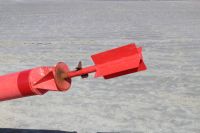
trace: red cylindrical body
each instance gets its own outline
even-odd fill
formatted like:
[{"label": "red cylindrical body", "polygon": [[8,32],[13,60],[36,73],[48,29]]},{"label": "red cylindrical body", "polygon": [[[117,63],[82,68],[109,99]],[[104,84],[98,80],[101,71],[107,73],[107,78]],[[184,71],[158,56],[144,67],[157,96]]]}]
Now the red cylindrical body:
[{"label": "red cylindrical body", "polygon": [[[66,64],[62,63],[61,63],[55,67],[45,67],[47,66],[33,68],[33,69],[26,70],[1,76],[0,77],[0,101],[8,100],[23,97],[35,95],[41,95],[47,92],[48,91],[64,91],[69,89],[71,84],[71,79],[65,80],[60,80],[59,77],[57,70],[59,66],[59,70],[63,70],[68,71],[68,68]],[[60,64],[62,64],[61,68]]]},{"label": "red cylindrical body", "polygon": [[[0,101],[12,99],[28,96],[36,95],[40,95],[46,93],[44,92],[48,92],[45,90],[41,90],[33,87],[35,86],[33,86],[34,82],[35,82],[44,76],[45,71],[45,67],[40,67],[32,69],[31,69],[19,72],[9,74],[1,76],[0,77]],[[50,68],[48,69],[52,69],[54,68]]]},{"label": "red cylindrical body", "polygon": [[[27,96],[29,95],[33,95],[35,94],[31,91],[30,90],[29,83],[25,83],[28,81],[24,80],[22,84],[20,84],[17,82],[21,79],[19,78],[24,76],[23,75],[25,76],[24,77],[30,73],[30,70],[28,70],[23,73],[25,74],[22,73],[20,77],[20,72],[18,73],[14,73],[2,76],[0,76],[0,84],[1,82],[0,87],[1,85],[0,90],[0,98],[1,100],[5,100],[21,97],[27,95]],[[23,86],[28,86],[28,91],[23,91]]]}]

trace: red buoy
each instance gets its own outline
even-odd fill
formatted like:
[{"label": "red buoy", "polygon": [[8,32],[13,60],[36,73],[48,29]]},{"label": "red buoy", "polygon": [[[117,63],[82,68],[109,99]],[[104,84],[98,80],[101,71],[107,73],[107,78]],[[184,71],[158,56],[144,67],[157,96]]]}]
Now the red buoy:
[{"label": "red buoy", "polygon": [[9,74],[0,76],[0,101],[8,100],[13,99],[29,96],[38,95],[42,95],[49,91],[65,91],[69,89],[71,85],[71,78],[78,76],[87,77],[88,73],[96,72],[95,77],[99,77],[102,76],[106,79],[112,78],[139,71],[146,70],[146,67],[143,60],[142,53],[142,48],[137,48],[135,44],[129,44],[124,46],[96,54],[91,56],[95,65],[84,68],[83,69],[80,62],[76,70],[70,71],[68,67],[64,62],[60,62],[55,66],[44,66]]}]

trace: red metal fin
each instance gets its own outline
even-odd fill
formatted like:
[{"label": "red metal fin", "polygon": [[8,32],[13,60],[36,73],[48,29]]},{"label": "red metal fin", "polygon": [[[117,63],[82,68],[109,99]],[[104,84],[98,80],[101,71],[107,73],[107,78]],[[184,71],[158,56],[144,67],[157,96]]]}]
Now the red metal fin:
[{"label": "red metal fin", "polygon": [[99,53],[91,56],[94,63],[95,63],[96,67],[96,72],[95,77],[104,76],[112,74],[118,73],[131,69],[138,67],[140,62],[141,57],[140,56],[138,52],[138,49],[135,44],[129,44],[127,45],[109,50],[104,52]]},{"label": "red metal fin", "polygon": [[113,74],[124,71],[131,69],[136,68],[139,66],[140,60],[139,56],[138,55],[134,55],[129,57],[119,59],[111,62],[99,65],[96,66],[96,72],[95,77],[104,76],[108,75]]},{"label": "red metal fin", "polygon": [[138,52],[138,51],[135,44],[133,43],[134,44],[130,44],[120,47],[116,48],[103,52],[96,54],[91,56],[93,61],[96,65],[105,63],[115,60],[125,57],[130,56],[134,54],[137,54]]},{"label": "red metal fin", "polygon": [[129,68],[131,69],[122,70],[124,71],[119,71],[115,73],[113,73],[106,75],[102,76],[105,78],[103,79],[108,79],[124,75],[137,72],[144,70],[145,70],[147,69],[145,64],[144,63],[142,55],[142,47],[138,47],[140,48],[137,48],[138,54],[137,53],[138,57],[138,60],[137,59],[133,59],[128,62],[136,62],[138,61],[138,64],[134,67]]},{"label": "red metal fin", "polygon": [[138,71],[138,68],[133,68],[135,69],[131,69],[120,72],[108,75],[104,76],[104,79],[108,79],[121,76],[124,75],[136,72]]},{"label": "red metal fin", "polygon": [[143,58],[140,62],[140,64],[138,68],[138,71],[142,71],[147,69],[146,65],[144,63]]},{"label": "red metal fin", "polygon": [[142,53],[142,47],[139,47],[138,50],[138,52],[141,58],[140,63],[138,69],[138,71],[146,70],[147,68],[145,64],[144,63]]},{"label": "red metal fin", "polygon": [[44,90],[57,91],[58,90],[56,84],[55,83],[54,76],[52,71],[51,71],[47,74],[36,83],[33,85],[33,87],[39,89],[40,90]]},{"label": "red metal fin", "polygon": [[142,71],[147,69],[145,64],[144,64],[143,60],[141,60],[138,68],[135,68],[131,69],[116,73],[108,75],[106,75],[105,74],[104,79],[108,79],[121,76],[124,75],[137,72]]},{"label": "red metal fin", "polygon": [[51,71],[47,73],[44,77],[37,81],[34,85],[41,84],[39,83],[45,82],[54,78],[53,72]]}]

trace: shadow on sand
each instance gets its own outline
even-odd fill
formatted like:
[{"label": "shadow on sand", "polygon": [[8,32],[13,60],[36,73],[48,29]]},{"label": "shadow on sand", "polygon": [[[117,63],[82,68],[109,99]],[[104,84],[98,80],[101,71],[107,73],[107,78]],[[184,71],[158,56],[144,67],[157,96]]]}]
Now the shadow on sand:
[{"label": "shadow on sand", "polygon": [[6,128],[0,128],[0,133],[78,133],[75,131],[67,131],[53,130],[47,130],[33,129],[20,129]]}]

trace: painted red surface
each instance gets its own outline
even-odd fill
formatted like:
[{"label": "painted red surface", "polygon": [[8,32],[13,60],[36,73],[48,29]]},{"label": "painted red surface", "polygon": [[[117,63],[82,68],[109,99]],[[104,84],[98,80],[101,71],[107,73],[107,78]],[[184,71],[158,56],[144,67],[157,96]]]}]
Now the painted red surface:
[{"label": "painted red surface", "polygon": [[42,95],[49,91],[65,91],[69,89],[71,85],[71,78],[94,72],[96,72],[95,77],[105,77],[103,78],[108,79],[128,74],[133,73],[147,69],[144,63],[142,55],[142,49],[140,46],[139,48],[134,44],[129,44],[124,46],[113,49],[93,55],[91,56],[93,61],[95,65],[83,68],[79,70],[70,71],[68,67],[64,62],[60,62],[54,67],[42,66],[44,67],[39,67],[23,71],[5,75],[0,76],[0,101],[8,100],[23,97],[37,95]]}]

